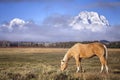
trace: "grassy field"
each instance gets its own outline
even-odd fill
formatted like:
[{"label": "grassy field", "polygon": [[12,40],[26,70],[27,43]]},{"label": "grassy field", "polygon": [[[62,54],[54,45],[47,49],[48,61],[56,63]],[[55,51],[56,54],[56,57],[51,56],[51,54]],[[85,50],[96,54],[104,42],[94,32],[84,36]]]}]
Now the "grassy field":
[{"label": "grassy field", "polygon": [[67,50],[68,49],[56,48],[0,48],[0,80],[120,80],[120,49],[109,49],[108,52],[108,58],[109,74],[107,74],[104,72],[100,74],[99,72],[100,70],[100,63],[97,57],[96,57],[89,59],[83,59],[82,62],[82,66],[85,70],[85,72],[83,73],[76,73],[76,68],[74,59],[69,60],[69,64],[67,70],[63,72],[60,71],[60,61],[63,57]]}]

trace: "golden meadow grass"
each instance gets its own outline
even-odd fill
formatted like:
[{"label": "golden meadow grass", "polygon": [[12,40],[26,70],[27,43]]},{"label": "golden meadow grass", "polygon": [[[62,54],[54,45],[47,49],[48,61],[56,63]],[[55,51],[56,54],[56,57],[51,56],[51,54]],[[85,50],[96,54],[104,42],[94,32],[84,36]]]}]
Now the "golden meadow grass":
[{"label": "golden meadow grass", "polygon": [[110,73],[108,74],[103,73],[101,74],[99,73],[100,69],[100,63],[97,57],[96,57],[89,59],[83,59],[82,62],[82,66],[85,70],[85,73],[76,73],[76,66],[73,58],[69,62],[69,64],[67,69],[65,72],[61,72],[60,69],[60,61],[63,57],[67,50],[68,49],[56,48],[0,48],[0,80],[119,80],[120,78],[120,49],[108,49],[108,64],[110,71]]}]

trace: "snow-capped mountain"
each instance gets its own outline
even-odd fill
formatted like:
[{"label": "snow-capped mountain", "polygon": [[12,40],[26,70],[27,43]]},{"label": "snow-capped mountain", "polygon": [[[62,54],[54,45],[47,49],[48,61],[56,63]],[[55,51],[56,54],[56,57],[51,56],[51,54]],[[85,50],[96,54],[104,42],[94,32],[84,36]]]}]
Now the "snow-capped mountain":
[{"label": "snow-capped mountain", "polygon": [[21,19],[17,18],[14,18],[14,19],[10,21],[9,26],[9,28],[17,27],[16,26],[20,28],[24,26],[22,25],[25,25],[25,21]]},{"label": "snow-capped mountain", "polygon": [[5,29],[9,29],[7,30],[12,31],[17,29],[21,30],[20,29],[24,28],[24,25],[27,23],[23,20],[18,18],[15,18],[13,19],[9,22],[2,25],[1,28],[5,30]]},{"label": "snow-capped mountain", "polygon": [[77,17],[76,15],[71,21],[69,25],[73,27],[72,28],[77,30],[90,29],[92,31],[99,31],[104,27],[105,27],[109,26],[109,22],[108,21],[103,15],[99,15],[97,12],[93,12],[83,11],[84,12],[80,12]]},{"label": "snow-capped mountain", "polygon": [[14,19],[10,21],[10,25],[12,26],[17,25],[24,25],[25,23],[25,21],[21,19],[17,18],[14,18]]}]

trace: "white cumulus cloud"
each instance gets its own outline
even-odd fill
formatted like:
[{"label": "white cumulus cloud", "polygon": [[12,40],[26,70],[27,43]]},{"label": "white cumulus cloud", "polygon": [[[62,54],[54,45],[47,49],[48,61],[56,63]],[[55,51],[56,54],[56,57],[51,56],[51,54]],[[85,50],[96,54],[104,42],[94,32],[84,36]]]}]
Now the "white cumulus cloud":
[{"label": "white cumulus cloud", "polygon": [[28,24],[28,22],[26,22],[23,20],[19,18],[15,18],[10,21],[10,22],[2,24],[1,28],[5,30],[5,29],[11,32],[14,30],[19,29],[20,30],[24,29],[26,24]]},{"label": "white cumulus cloud", "polygon": [[78,30],[90,30],[94,32],[100,31],[109,26],[109,22],[108,21],[103,15],[100,15],[96,12],[92,12],[84,11],[82,12],[81,12],[71,20],[71,23],[69,24],[73,29]]}]

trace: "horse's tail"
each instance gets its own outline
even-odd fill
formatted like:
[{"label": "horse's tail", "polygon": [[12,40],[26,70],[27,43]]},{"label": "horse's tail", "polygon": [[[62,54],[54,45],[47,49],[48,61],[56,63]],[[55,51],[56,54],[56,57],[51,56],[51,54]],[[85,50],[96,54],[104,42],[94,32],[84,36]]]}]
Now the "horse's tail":
[{"label": "horse's tail", "polygon": [[108,53],[107,48],[104,44],[104,54],[107,61]]}]

